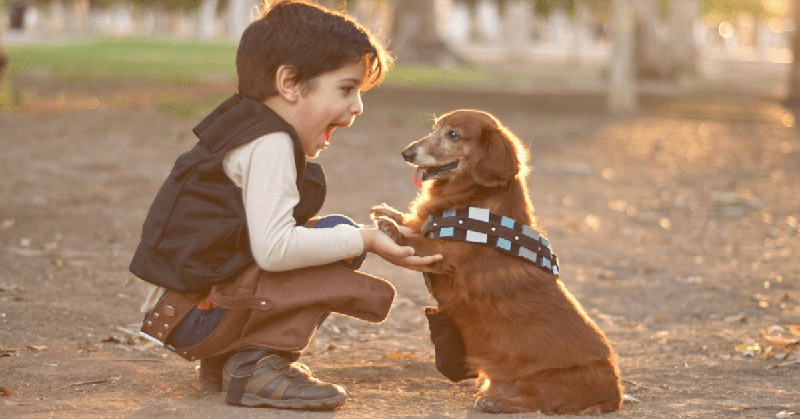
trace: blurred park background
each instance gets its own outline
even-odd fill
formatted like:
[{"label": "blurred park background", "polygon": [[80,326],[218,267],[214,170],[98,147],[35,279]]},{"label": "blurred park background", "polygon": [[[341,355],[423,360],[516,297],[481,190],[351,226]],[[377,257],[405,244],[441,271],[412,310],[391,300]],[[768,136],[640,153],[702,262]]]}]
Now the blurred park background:
[{"label": "blurred park background", "polygon": [[[606,91],[608,109],[615,113],[631,113],[637,110],[637,92],[652,90],[738,92],[765,94],[788,99],[795,97],[792,67],[796,14],[795,0],[350,0],[322,0],[324,5],[345,10],[386,40],[398,57],[397,71],[392,73],[388,83],[485,85],[535,91]],[[30,106],[37,91],[26,86],[25,77],[53,75],[74,81],[123,79],[146,81],[231,83],[235,78],[233,59],[236,43],[260,2],[253,0],[4,0],[0,2],[0,44],[9,58],[0,101],[2,108]]]}]

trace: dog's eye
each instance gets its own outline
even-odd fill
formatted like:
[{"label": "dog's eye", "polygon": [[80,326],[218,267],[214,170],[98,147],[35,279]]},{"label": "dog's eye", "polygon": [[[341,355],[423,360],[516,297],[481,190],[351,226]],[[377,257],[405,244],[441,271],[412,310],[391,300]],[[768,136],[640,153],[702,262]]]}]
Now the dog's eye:
[{"label": "dog's eye", "polygon": [[451,130],[447,132],[447,137],[450,139],[455,141],[460,140],[461,137],[459,133],[454,130]]}]

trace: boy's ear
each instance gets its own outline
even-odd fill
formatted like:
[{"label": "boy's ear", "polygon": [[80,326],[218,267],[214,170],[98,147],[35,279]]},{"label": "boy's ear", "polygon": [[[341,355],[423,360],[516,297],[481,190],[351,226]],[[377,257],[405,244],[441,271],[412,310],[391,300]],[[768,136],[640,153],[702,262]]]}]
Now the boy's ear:
[{"label": "boy's ear", "polygon": [[293,102],[297,101],[301,94],[301,86],[296,82],[297,72],[294,66],[288,65],[282,65],[277,69],[275,81],[277,93],[288,101]]}]

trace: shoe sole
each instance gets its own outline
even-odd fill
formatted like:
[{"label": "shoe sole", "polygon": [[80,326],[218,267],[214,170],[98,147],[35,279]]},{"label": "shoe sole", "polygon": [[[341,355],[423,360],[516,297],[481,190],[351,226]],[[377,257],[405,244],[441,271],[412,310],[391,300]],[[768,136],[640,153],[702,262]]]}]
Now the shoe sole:
[{"label": "shoe sole", "polygon": [[275,400],[262,398],[258,396],[245,393],[240,403],[233,403],[227,402],[228,404],[252,407],[273,407],[283,409],[310,410],[330,410],[344,405],[346,401],[346,395],[340,395],[325,399],[313,400]]}]

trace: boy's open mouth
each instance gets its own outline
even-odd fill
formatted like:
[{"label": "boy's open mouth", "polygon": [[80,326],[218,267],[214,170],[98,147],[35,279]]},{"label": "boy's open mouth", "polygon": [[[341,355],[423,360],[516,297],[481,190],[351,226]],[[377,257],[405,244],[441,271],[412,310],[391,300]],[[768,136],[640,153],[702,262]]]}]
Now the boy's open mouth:
[{"label": "boy's open mouth", "polygon": [[336,128],[343,127],[343,125],[339,124],[330,124],[327,128],[325,134],[324,133],[325,144],[328,145],[330,141],[330,138],[331,134]]},{"label": "boy's open mouth", "polygon": [[442,174],[454,169],[459,166],[459,160],[455,160],[446,164],[438,166],[433,166],[425,167],[419,166],[415,168],[414,173],[414,178],[423,181],[440,178]]}]

